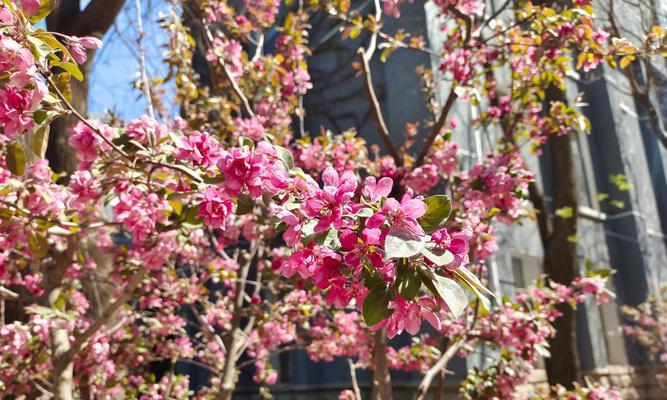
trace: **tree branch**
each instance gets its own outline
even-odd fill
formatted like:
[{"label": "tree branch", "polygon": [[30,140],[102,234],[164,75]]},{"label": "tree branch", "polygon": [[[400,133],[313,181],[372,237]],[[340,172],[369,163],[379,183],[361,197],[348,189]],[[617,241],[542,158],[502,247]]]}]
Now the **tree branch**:
[{"label": "tree branch", "polygon": [[422,379],[412,400],[423,400],[434,378],[446,367],[449,362],[456,354],[465,342],[465,336],[449,347],[441,357],[427,372]]},{"label": "tree branch", "polygon": [[78,16],[72,25],[72,33],[79,36],[84,36],[89,35],[98,37],[102,37],[114,22],[116,17],[124,5],[125,0],[92,0]]},{"label": "tree branch", "polygon": [[447,119],[449,113],[454,103],[458,96],[455,92],[455,88],[453,86],[450,91],[449,95],[444,106],[442,110],[439,118],[426,141],[422,149],[415,162],[415,166],[419,166],[423,164],[429,152],[432,145],[442,129]]},{"label": "tree branch", "polygon": [[217,400],[231,400],[234,391],[236,380],[236,372],[237,368],[236,364],[239,345],[239,336],[243,333],[240,328],[241,320],[241,309],[243,305],[246,283],[248,274],[257,254],[259,247],[259,242],[255,241],[252,245],[248,259],[243,265],[240,270],[240,275],[236,282],[234,297],[234,305],[232,311],[233,315],[231,323],[229,338],[226,344],[227,351],[225,357],[222,380],[220,391],[217,396]]},{"label": "tree branch", "polygon": [[359,388],[356,372],[356,367],[352,359],[348,358],[348,362],[350,370],[352,384],[355,395],[356,400],[360,400],[362,399],[361,395],[360,386]]},{"label": "tree branch", "polygon": [[[224,75],[230,83],[233,90],[236,94],[241,100],[243,104],[245,110],[248,115],[255,118],[255,114],[247,98],[234,78],[229,69],[223,58],[217,56],[218,63],[223,70]],[[209,42],[209,46],[213,46],[214,38],[211,31],[208,26],[204,24],[203,27],[207,38]]]},{"label": "tree branch", "polygon": [[[146,98],[148,113],[151,119],[155,120],[154,111],[149,82],[146,70],[145,51],[143,40],[145,33],[143,30],[141,0],[135,0],[135,8],[136,12],[138,36],[137,43],[139,50],[140,71],[144,94]],[[151,129],[149,132],[149,144],[152,148],[155,142],[155,134]]]},{"label": "tree branch", "polygon": [[387,328],[385,327],[374,333],[373,356],[372,400],[393,400],[393,395],[391,381],[391,376],[388,368],[387,353]]},{"label": "tree branch", "polygon": [[397,166],[403,166],[403,158],[394,144],[390,136],[390,134],[384,119],[378,99],[374,89],[367,52],[360,48],[358,51],[361,57],[362,63],[362,67],[365,77],[364,81],[366,93],[368,94],[370,104],[379,134],[383,142],[387,148],[390,154],[393,158]]},{"label": "tree branch", "polygon": [[141,267],[132,277],[117,299],[105,309],[101,316],[93,322],[87,330],[77,336],[69,349],[63,358],[67,361],[71,361],[74,357],[81,349],[87,340],[91,337],[104,325],[111,319],[117,310],[131,299],[135,291],[148,272],[148,267]]}]

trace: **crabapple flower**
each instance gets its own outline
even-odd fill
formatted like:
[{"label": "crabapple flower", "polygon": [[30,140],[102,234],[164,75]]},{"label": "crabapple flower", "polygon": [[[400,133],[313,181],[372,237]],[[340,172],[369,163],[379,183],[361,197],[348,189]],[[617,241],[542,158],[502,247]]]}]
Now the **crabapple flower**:
[{"label": "crabapple flower", "polygon": [[232,214],[233,204],[231,200],[223,197],[223,193],[216,187],[209,187],[204,190],[204,198],[199,209],[199,216],[204,218],[204,223],[213,227],[219,228],[224,226],[228,215]]},{"label": "crabapple flower", "polygon": [[377,180],[374,176],[370,176],[365,179],[364,184],[363,194],[366,198],[372,202],[378,202],[381,198],[389,196],[391,192],[393,184],[393,180],[388,177],[384,177]]},{"label": "crabapple flower", "polygon": [[194,165],[203,167],[207,169],[216,164],[220,156],[218,141],[203,132],[195,131],[188,136],[181,138],[174,155],[177,159],[191,161]]},{"label": "crabapple flower", "polygon": [[444,228],[435,231],[432,235],[432,240],[440,247],[451,252],[454,256],[454,261],[446,267],[449,268],[454,269],[470,262],[469,261],[468,254],[470,250],[469,242],[473,235],[471,227],[467,227],[462,230],[450,234],[448,230]]},{"label": "crabapple flower", "polygon": [[68,39],[67,47],[74,60],[78,64],[84,64],[87,60],[88,56],[87,54],[87,50],[93,50],[100,49],[103,44],[101,40],[97,38],[88,36],[82,37],[78,37],[70,36]]},{"label": "crabapple flower", "polygon": [[[78,169],[88,169],[98,158],[99,151],[104,151],[109,149],[109,145],[105,141],[100,138],[98,133],[82,122],[78,122],[71,130],[69,140],[69,144],[77,150],[76,155],[79,162]],[[93,121],[89,121],[90,124],[97,128],[100,133],[110,141],[113,137],[113,133],[112,128],[105,124]]]},{"label": "crabapple flower", "polygon": [[21,7],[25,12],[29,17],[38,13],[40,9],[40,0],[20,0],[21,6]]},{"label": "crabapple flower", "polygon": [[418,236],[424,236],[425,232],[417,221],[417,219],[426,213],[426,204],[419,198],[412,198],[412,194],[409,190],[402,198],[400,202],[393,198],[388,198],[383,205],[382,210],[371,217],[367,222],[367,227],[374,228],[378,228],[386,221],[391,226],[395,225],[406,228],[412,233]]},{"label": "crabapple flower", "polygon": [[349,224],[343,218],[344,214],[349,213],[354,213],[356,207],[349,204],[357,188],[357,180],[353,173],[349,171],[344,172],[340,177],[333,168],[329,167],[322,173],[322,178],[324,185],[322,189],[316,189],[314,195],[306,202],[303,210],[305,215],[311,218],[317,218],[317,224],[314,229],[315,233],[323,232],[331,227],[337,230]]}]

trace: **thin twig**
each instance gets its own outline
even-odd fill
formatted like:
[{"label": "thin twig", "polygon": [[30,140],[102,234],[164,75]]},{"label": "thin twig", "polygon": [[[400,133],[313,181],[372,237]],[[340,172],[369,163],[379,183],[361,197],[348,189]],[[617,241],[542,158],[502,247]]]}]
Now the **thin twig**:
[{"label": "thin twig", "polygon": [[87,330],[77,336],[69,349],[63,358],[66,362],[62,363],[65,365],[74,358],[74,357],[81,349],[87,340],[91,337],[103,326],[111,319],[117,310],[131,299],[135,291],[148,272],[148,267],[141,267],[130,280],[116,300],[105,309],[101,316],[94,321]]},{"label": "thin twig", "polygon": [[57,96],[65,105],[70,112],[79,120],[85,125],[92,130],[107,144],[115,151],[121,155],[126,158],[130,158],[128,154],[121,148],[115,144],[103,134],[98,128],[93,125],[82,115],[78,112],[66,98],[57,86],[48,76],[49,75],[42,73],[47,81],[48,85],[53,89]]},{"label": "thin twig", "polygon": [[66,99],[64,95],[48,76],[49,75],[43,73],[43,75],[47,81],[48,85],[53,89],[56,95],[71,113],[80,121],[94,132],[107,144],[116,152],[125,158],[130,161],[154,165],[174,170],[185,174],[190,178],[198,182],[203,182],[202,178],[194,174],[184,167],[176,164],[169,164],[148,159],[140,159],[131,157],[130,155],[103,134],[97,127],[92,124],[74,108],[72,104]]},{"label": "thin twig", "polygon": [[[255,115],[246,96],[245,96],[237,82],[234,78],[224,60],[222,57],[216,57],[220,66],[223,70],[225,76],[230,83],[233,89],[236,94],[241,100],[243,104],[245,110],[248,115],[254,118]],[[213,46],[214,40],[213,34],[207,25],[203,25],[207,38],[211,47]]]},{"label": "thin twig", "polygon": [[[393,158],[397,166],[403,166],[403,158],[391,139],[390,134],[381,110],[380,104],[374,89],[370,66],[370,61],[376,49],[378,32],[375,29],[371,34],[370,42],[367,48],[360,47],[357,51],[362,61],[362,67],[365,78],[364,80],[366,92],[368,96],[373,114],[378,130],[379,135]],[[376,24],[379,24],[382,16],[382,9],[379,0],[375,0],[375,18]]]},{"label": "thin twig", "polygon": [[9,299],[13,300],[17,298],[18,298],[18,294],[4,287],[0,286],[0,299]]},{"label": "thin twig", "polygon": [[[145,34],[143,30],[141,4],[141,0],[135,0],[135,4],[137,24],[138,33],[137,44],[139,48],[140,73],[143,84],[143,89],[147,104],[148,113],[151,119],[155,120],[154,110],[151,96],[149,83],[146,71],[145,50],[143,43],[143,39]],[[149,146],[153,148],[155,141],[154,134],[151,129],[149,136]]]},{"label": "thin twig", "polygon": [[359,388],[356,372],[356,367],[352,359],[348,358],[348,362],[350,369],[351,379],[356,400],[360,400],[362,399],[361,395],[360,386]]},{"label": "thin twig", "polygon": [[449,347],[441,357],[427,372],[422,379],[412,400],[423,400],[434,378],[446,367],[449,362],[456,354],[465,342],[465,336]]},{"label": "thin twig", "polygon": [[364,51],[361,47],[358,51],[362,60],[362,66],[365,77],[365,88],[368,96],[380,137],[394,160],[397,166],[403,166],[403,158],[391,139],[389,131],[385,122],[377,96],[375,92],[372,80],[369,61]]},{"label": "thin twig", "polygon": [[436,124],[433,128],[429,136],[424,144],[422,149],[415,162],[415,166],[417,167],[423,164],[432,146],[443,127],[447,119],[449,113],[454,103],[458,96],[453,85],[445,104],[442,109],[440,116]]}]

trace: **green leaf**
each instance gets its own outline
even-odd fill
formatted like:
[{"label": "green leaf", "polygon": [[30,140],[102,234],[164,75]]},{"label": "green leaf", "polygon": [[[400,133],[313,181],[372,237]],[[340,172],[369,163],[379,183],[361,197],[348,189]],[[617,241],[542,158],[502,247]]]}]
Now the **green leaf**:
[{"label": "green leaf", "polygon": [[241,193],[237,201],[237,205],[236,214],[239,215],[243,215],[252,212],[255,206],[255,200],[246,193]]},{"label": "green leaf", "polygon": [[48,116],[48,112],[46,110],[40,109],[41,110],[36,110],[33,114],[33,118],[36,124],[41,124],[45,121],[47,116]]},{"label": "green leaf", "polygon": [[179,215],[181,215],[183,208],[182,204],[180,201],[176,200],[170,200],[168,201],[172,208],[174,214]]},{"label": "green leaf", "polygon": [[288,149],[281,146],[275,146],[276,149],[279,157],[286,167],[288,171],[293,169],[294,167],[294,159],[292,154]]},{"label": "green leaf", "polygon": [[459,317],[468,305],[468,299],[466,294],[462,287],[454,280],[434,273],[434,278],[433,283],[437,290],[438,294],[445,302],[454,316]]},{"label": "green leaf", "polygon": [[364,280],[364,284],[367,288],[371,289],[379,284],[383,284],[384,282],[383,278],[380,276],[374,268],[364,268],[363,271]]},{"label": "green leaf", "polygon": [[442,227],[447,218],[448,218],[451,211],[451,202],[448,196],[442,195],[434,195],[423,200],[427,207],[426,213],[418,219],[418,221],[422,228],[428,233],[432,232]]},{"label": "green leaf", "polygon": [[559,217],[560,218],[566,219],[571,218],[574,216],[574,211],[572,207],[566,206],[555,210],[555,215]]},{"label": "green leaf", "polygon": [[226,179],[225,175],[221,174],[214,177],[207,177],[203,179],[203,183],[210,185],[216,185],[224,182]]},{"label": "green leaf", "polygon": [[368,294],[365,299],[362,307],[362,311],[365,321],[368,326],[372,326],[382,321],[388,317],[390,313],[388,306],[390,295],[389,287],[385,282],[375,285],[372,290]]},{"label": "green leaf", "polygon": [[79,81],[83,81],[84,77],[79,67],[76,63],[70,62],[53,62],[52,65],[55,66],[59,67],[68,72],[76,79]]},{"label": "green leaf", "polygon": [[397,49],[394,47],[386,47],[382,52],[380,56],[380,61],[384,63],[392,52],[393,52]]},{"label": "green leaf", "polygon": [[419,268],[418,266],[417,271],[421,278],[423,284],[435,295],[439,295],[438,291],[433,282],[435,278],[431,268]]},{"label": "green leaf", "polygon": [[439,267],[442,267],[451,264],[454,260],[454,255],[450,251],[434,248],[433,252],[425,247],[421,249],[421,253],[429,260]]},{"label": "green leaf", "polygon": [[392,226],[389,230],[385,238],[384,244],[385,256],[386,259],[404,258],[411,257],[420,253],[425,244],[425,238],[416,235],[404,227],[396,226]]},{"label": "green leaf", "polygon": [[463,284],[467,288],[481,301],[482,305],[485,310],[489,311],[491,305],[490,300],[486,297],[486,293],[492,297],[496,296],[484,286],[475,275],[464,267],[460,267],[453,271],[453,272],[457,281]]},{"label": "green leaf", "polygon": [[325,246],[329,248],[340,248],[340,243],[338,237],[338,231],[334,229],[330,229],[327,231],[322,233],[315,238],[316,242]]},{"label": "green leaf", "polygon": [[28,240],[28,244],[31,251],[36,258],[40,259],[45,256],[48,252],[48,243],[46,239],[43,234],[37,232],[29,235]]},{"label": "green leaf", "polygon": [[7,147],[5,158],[7,168],[15,175],[20,176],[25,172],[26,164],[26,157],[23,148],[19,142],[14,141],[10,144]]},{"label": "green leaf", "polygon": [[186,224],[192,226],[197,226],[202,223],[204,219],[199,217],[199,205],[194,207],[190,207],[184,208],[181,214],[181,220]]},{"label": "green leaf", "polygon": [[358,211],[358,213],[357,216],[361,218],[367,218],[371,217],[374,213],[373,209],[372,209],[369,207],[365,207]]},{"label": "green leaf", "polygon": [[31,145],[31,149],[34,154],[40,158],[44,157],[48,145],[48,141],[50,129],[50,125],[44,125],[37,130],[34,135],[32,139]]},{"label": "green leaf", "polygon": [[407,300],[414,299],[419,293],[422,282],[421,276],[417,270],[409,267],[403,263],[400,263],[397,270],[396,283],[395,283],[398,293]]}]

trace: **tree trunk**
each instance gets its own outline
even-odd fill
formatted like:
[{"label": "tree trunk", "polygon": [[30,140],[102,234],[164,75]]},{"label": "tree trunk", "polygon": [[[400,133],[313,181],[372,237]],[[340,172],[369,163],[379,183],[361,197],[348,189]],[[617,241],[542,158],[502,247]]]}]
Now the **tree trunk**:
[{"label": "tree trunk", "polygon": [[373,363],[372,400],[392,400],[393,397],[390,372],[388,368],[387,355],[386,346],[387,348],[387,336],[386,327],[374,333]]},{"label": "tree trunk", "polygon": [[52,333],[52,343],[54,378],[53,386],[54,386],[53,394],[55,400],[72,400],[74,391],[73,378],[73,366],[72,361],[65,360],[65,356],[70,349],[69,336],[67,329],[61,328],[55,328]]},{"label": "tree trunk", "polygon": [[[576,242],[572,239],[577,232],[577,212],[578,206],[576,177],[574,168],[575,162],[572,149],[572,135],[565,135],[559,137],[555,136],[549,139],[550,162],[549,171],[551,178],[552,210],[556,210],[564,207],[571,207],[574,211],[572,217],[568,218],[555,217],[552,223],[552,230],[548,237],[541,237],[544,249],[544,271],[552,281],[566,285],[571,284],[577,273]],[[578,355],[576,349],[576,337],[574,311],[570,305],[564,303],[557,308],[563,314],[553,322],[557,333],[550,341],[551,357],[546,360],[546,365],[548,380],[551,385],[560,384],[569,388],[573,388],[573,383],[578,379],[579,369]],[[547,92],[547,104],[553,101],[566,102],[565,95],[561,90],[550,88]]]}]

